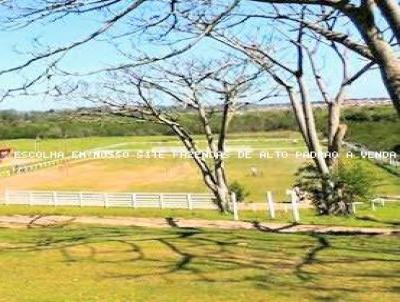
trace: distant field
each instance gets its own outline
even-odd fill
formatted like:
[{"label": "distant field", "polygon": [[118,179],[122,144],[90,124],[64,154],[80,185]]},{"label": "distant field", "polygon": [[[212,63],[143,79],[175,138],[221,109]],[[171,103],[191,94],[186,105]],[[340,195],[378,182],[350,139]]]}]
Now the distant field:
[{"label": "distant field", "polygon": [[378,106],[376,107],[357,107],[344,110],[343,115],[343,122],[348,125],[348,130],[346,136],[346,140],[365,145],[368,149],[376,151],[389,150],[397,150],[400,156],[400,120],[391,106]]},{"label": "distant field", "polygon": [[[58,151],[68,153],[74,151],[88,150],[90,149],[108,147],[113,149],[124,148],[126,147],[136,149],[146,148],[159,145],[180,145],[181,143],[176,137],[172,136],[117,136],[115,137],[95,137],[77,138],[55,139],[22,139],[0,140],[0,146],[9,146],[19,151],[42,151],[49,152]],[[245,141],[255,144],[270,140],[271,142],[275,139],[280,140],[284,139],[291,140],[301,140],[299,133],[291,131],[272,131],[270,132],[250,133],[230,134],[230,140],[232,144],[241,144]],[[203,136],[195,136],[196,139],[199,139],[205,143]]]},{"label": "distant field", "polygon": [[[65,165],[2,179],[0,186],[0,191],[8,189],[57,190],[112,191],[163,192],[202,192],[207,190],[196,167],[190,159],[180,159],[167,156],[162,159],[144,159],[132,158],[126,159],[88,160],[77,162],[71,162]],[[298,133],[286,131],[279,132],[233,135],[228,144],[228,149],[234,150],[227,163],[229,181],[239,181],[250,194],[246,200],[250,202],[264,202],[266,191],[272,191],[278,201],[286,200],[285,191],[290,188],[295,180],[295,172],[307,160],[294,157],[294,151],[305,151],[305,147]],[[97,148],[103,150],[128,150],[134,152],[140,150],[164,150],[170,148],[179,150],[181,144],[175,137],[161,136],[145,137],[97,137],[81,139],[69,139],[41,140],[37,149],[48,152],[55,151],[68,152]],[[378,193],[400,195],[400,178],[394,176],[368,162],[363,162],[374,173],[378,174],[381,180],[377,188]],[[34,150],[35,144],[34,140],[13,140],[0,143],[4,145],[9,145],[20,151]],[[278,150],[285,150],[289,151],[289,157],[285,159],[274,158],[260,159],[258,155],[260,150],[274,152]],[[240,149],[254,150],[252,159],[238,159],[235,153]],[[259,172],[256,177],[251,172],[255,169]],[[205,142],[201,142],[200,147],[205,148]]]},{"label": "distant field", "polygon": [[400,129],[400,122],[390,122],[380,121],[379,123],[375,122],[363,123],[353,123],[349,125],[348,138],[350,140],[362,144],[366,146],[370,149],[375,151],[386,150],[394,150],[397,145],[397,150],[400,150]]},{"label": "distant field", "polygon": [[[56,190],[113,191],[150,192],[202,192],[207,190],[202,182],[200,174],[191,160],[166,158],[167,159],[134,159],[100,160],[86,161],[59,167],[41,170],[27,174],[23,174],[3,179],[1,183],[0,188],[17,189]],[[252,201],[263,201],[267,190],[272,190],[279,199],[284,198],[284,193],[291,185],[294,180],[294,173],[302,161],[294,158],[289,160],[270,159],[266,160],[250,159],[240,159],[229,160],[227,165],[230,172],[230,177],[232,181],[236,180],[243,184],[251,194],[247,200]],[[254,165],[263,174],[259,176],[251,176],[251,169]]]}]

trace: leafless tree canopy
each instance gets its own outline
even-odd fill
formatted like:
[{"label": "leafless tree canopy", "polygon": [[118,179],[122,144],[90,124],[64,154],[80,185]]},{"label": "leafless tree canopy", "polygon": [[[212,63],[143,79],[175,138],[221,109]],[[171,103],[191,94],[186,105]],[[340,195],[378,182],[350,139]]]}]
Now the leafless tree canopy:
[{"label": "leafless tree canopy", "polygon": [[[25,90],[40,81],[56,74],[59,63],[68,52],[92,41],[107,39],[118,45],[118,39],[127,38],[167,45],[169,50],[159,53],[151,53],[143,51],[138,46],[131,54],[135,59],[125,65],[138,66],[181,55],[195,46],[217,28],[224,26],[228,29],[239,28],[235,34],[242,37],[240,25],[249,24],[261,32],[268,32],[272,28],[284,30],[288,32],[301,26],[308,29],[308,35],[322,42],[335,42],[344,46],[379,67],[384,82],[398,112],[400,112],[400,64],[398,56],[398,47],[400,27],[400,6],[397,0],[232,0],[228,1],[214,0],[193,1],[171,0],[147,0],[125,1],[121,0],[99,1],[95,0],[83,1],[52,1],[48,0],[28,1],[20,1],[4,0],[1,4],[1,26],[8,30],[24,28],[40,23],[44,25],[57,22],[73,22],[73,18],[94,17],[98,20],[98,27],[75,41],[66,41],[61,45],[54,47],[43,47],[34,53],[25,61],[0,71],[0,75],[28,68],[39,61],[46,60],[38,72],[20,87],[10,88],[6,95]],[[120,65],[101,68],[107,70],[125,67]],[[195,35],[193,28],[197,29]]]},{"label": "leafless tree canopy", "polygon": [[[12,32],[37,26],[63,22],[69,24],[78,18],[96,18],[96,28],[88,30],[78,38],[53,46],[44,45],[39,39],[32,39],[33,47],[21,62],[0,70],[0,78],[16,72],[24,76],[22,84],[5,88],[3,96],[45,94],[55,98],[71,96],[82,98],[106,106],[113,114],[162,124],[170,128],[179,138],[189,152],[198,153],[198,144],[180,121],[180,110],[190,111],[201,121],[208,149],[213,154],[211,162],[197,156],[193,158],[202,173],[205,183],[214,193],[220,209],[226,210],[229,192],[223,157],[230,122],[238,108],[249,103],[260,102],[283,93],[289,99],[308,150],[317,153],[314,162],[321,176],[328,180],[329,191],[335,187],[332,177],[337,161],[323,153],[314,118],[312,102],[319,99],[325,101],[328,111],[327,127],[328,149],[330,153],[338,153],[347,127],[340,122],[340,108],[353,83],[371,70],[377,69],[398,113],[400,114],[400,64],[399,53],[400,31],[400,4],[395,0],[221,0],[186,1],[182,0],[90,0],[86,1],[68,0],[0,1],[0,22],[3,30]],[[72,52],[91,43],[109,43],[117,55],[118,62],[84,72],[70,69],[63,63]],[[324,212],[347,212],[347,205],[333,204],[327,194]],[[214,115],[220,116],[217,131],[210,125]],[[203,53],[195,52],[198,47],[206,49]],[[194,54],[198,59],[191,60]]]},{"label": "leafless tree canopy", "polygon": [[[276,96],[278,91],[275,86],[265,90],[268,85],[265,81],[264,70],[247,61],[226,58],[222,60],[207,62],[196,60],[165,62],[143,68],[126,68],[111,72],[99,83],[92,89],[89,85],[85,86],[85,92],[79,91],[78,96],[83,96],[97,105],[106,106],[107,114],[111,114],[160,124],[170,128],[174,134],[178,137],[199,169],[207,186],[215,195],[217,204],[222,212],[229,209],[229,188],[225,165],[226,149],[226,142],[230,123],[238,109],[249,103],[257,103]],[[207,147],[204,151],[200,146],[198,141],[186,127],[182,120],[182,116],[187,118],[188,114],[200,121]]]}]

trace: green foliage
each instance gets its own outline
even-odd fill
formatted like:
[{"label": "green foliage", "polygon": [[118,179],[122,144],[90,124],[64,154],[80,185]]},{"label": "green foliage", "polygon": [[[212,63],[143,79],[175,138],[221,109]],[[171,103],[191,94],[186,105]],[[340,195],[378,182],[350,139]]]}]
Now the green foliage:
[{"label": "green foliage", "polygon": [[[109,117],[101,121],[95,120],[84,121],[70,118],[71,111],[63,111],[33,112],[24,113],[9,110],[0,112],[0,139],[33,138],[39,136],[43,138],[87,137],[94,136],[122,136],[169,135],[173,134],[169,128],[164,126],[147,122],[139,122],[134,120]],[[341,121],[348,125],[346,140],[362,144],[373,150],[379,151],[384,150],[389,151],[393,150],[400,154],[399,140],[400,126],[400,121],[391,106],[380,106],[376,107],[356,107],[344,108]],[[259,132],[278,130],[298,130],[297,123],[291,110],[269,110],[267,111],[253,111],[239,112],[232,120],[229,131],[230,133]],[[202,125],[195,113],[189,111],[176,114],[180,121],[192,134],[203,134]],[[315,108],[314,113],[317,126],[321,133],[327,135],[327,110],[323,108]],[[214,131],[218,131],[220,124],[220,117],[216,113],[211,119],[211,125]]]},{"label": "green foliage", "polygon": [[391,106],[383,106],[379,107],[372,107],[350,108],[344,110],[342,119],[348,126],[348,131],[346,135],[346,140],[359,143],[366,146],[369,150],[384,151],[394,151],[400,154],[400,150],[398,147],[400,139],[400,120]]},{"label": "green foliage", "polygon": [[366,168],[360,160],[345,160],[341,159],[336,168],[329,177],[322,176],[312,164],[308,164],[300,168],[297,173],[298,178],[297,183],[302,189],[307,192],[311,200],[320,214],[347,214],[351,212],[351,203],[356,202],[366,202],[372,199],[375,194],[375,188],[378,178],[372,170]]},{"label": "green foliage", "polygon": [[243,202],[248,195],[249,197],[249,192],[246,190],[244,186],[237,181],[233,181],[229,186],[229,189],[230,191],[235,193],[238,202]]},{"label": "green foliage", "polygon": [[[108,117],[101,121],[95,120],[88,120],[84,121],[70,118],[71,111],[56,111],[23,113],[15,111],[0,111],[0,139],[37,138],[35,137],[48,138],[53,138],[103,136],[173,135],[171,129],[162,125],[146,122],[120,118]],[[249,132],[260,132],[276,130],[297,130],[297,126],[296,121],[291,111],[283,110],[278,111],[256,112],[247,112],[238,115],[231,121],[230,133]],[[203,126],[195,113],[191,112],[183,112],[176,115],[181,123],[193,134],[203,134]],[[220,126],[220,116],[216,115],[211,117],[211,125],[213,130],[217,132]]]},{"label": "green foliage", "polygon": [[377,106],[373,107],[353,107],[345,109],[343,112],[342,120],[346,122],[398,122],[398,117],[396,113],[391,106]]},{"label": "green foliage", "polygon": [[359,143],[366,146],[368,149],[378,151],[394,151],[400,154],[400,148],[398,147],[400,138],[400,120],[397,122],[374,122],[356,123],[352,123],[348,124],[348,132],[346,136],[346,140]]},{"label": "green foliage", "polygon": [[343,198],[351,202],[366,202],[373,198],[375,194],[375,186],[379,179],[372,171],[364,166],[361,161],[355,160],[349,160],[343,161],[343,160],[339,162],[339,164],[337,171],[334,176],[337,183],[343,187]]}]

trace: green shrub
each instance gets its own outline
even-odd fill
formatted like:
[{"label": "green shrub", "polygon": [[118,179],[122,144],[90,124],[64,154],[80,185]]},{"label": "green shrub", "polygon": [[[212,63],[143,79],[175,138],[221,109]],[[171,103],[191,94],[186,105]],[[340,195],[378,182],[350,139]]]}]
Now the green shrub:
[{"label": "green shrub", "polygon": [[230,191],[235,193],[236,194],[236,198],[238,202],[243,202],[245,198],[249,195],[249,193],[245,188],[243,185],[236,181],[234,181],[229,185],[229,189]]},{"label": "green shrub", "polygon": [[339,162],[339,166],[337,171],[335,174],[336,182],[343,187],[343,198],[351,202],[366,202],[370,200],[374,197],[375,191],[375,187],[378,180],[377,176],[369,169],[364,166],[360,160],[343,160]]},{"label": "green shrub", "polygon": [[376,184],[378,179],[374,173],[364,165],[362,161],[357,159],[341,159],[335,170],[327,177],[322,177],[313,164],[308,164],[299,169],[297,173],[297,184],[302,190],[306,192],[309,198],[315,206],[319,214],[328,214],[341,215],[351,213],[351,204],[354,202],[366,202],[370,200],[374,197]]}]

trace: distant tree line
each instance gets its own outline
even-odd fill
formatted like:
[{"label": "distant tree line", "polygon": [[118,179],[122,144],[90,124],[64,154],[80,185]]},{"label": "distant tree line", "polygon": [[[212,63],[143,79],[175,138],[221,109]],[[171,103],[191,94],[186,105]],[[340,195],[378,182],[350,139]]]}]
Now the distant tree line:
[{"label": "distant tree line", "polygon": [[[169,128],[154,123],[119,119],[108,117],[100,119],[90,120],[83,120],[79,118],[70,118],[72,112],[66,111],[26,112],[20,112],[12,110],[0,111],[0,139],[37,138],[35,137],[48,138],[83,137],[96,136],[124,136],[147,135],[168,135],[172,134]],[[283,111],[249,112],[240,113],[233,119],[230,131],[234,133],[243,132],[258,132],[276,130],[297,130],[296,122],[292,113],[287,110]],[[180,118],[184,121],[185,126],[194,134],[202,134],[203,130],[201,123],[195,114],[188,112],[180,114]],[[210,123],[215,130],[219,124],[219,117],[216,113]]]},{"label": "distant tree line", "polygon": [[[83,120],[79,118],[71,118],[72,111],[21,112],[11,110],[0,111],[0,139],[40,138],[63,138],[101,136],[172,135],[171,130],[166,127],[152,123],[117,119],[111,117],[93,120]],[[364,144],[369,147],[381,150],[397,150],[400,143],[398,136],[400,132],[400,124],[394,111],[388,106],[380,107],[354,107],[345,109],[342,118],[349,126],[347,139]],[[278,130],[297,130],[297,124],[291,110],[273,110],[275,111],[241,112],[231,121],[230,133],[249,132],[258,132]],[[202,134],[202,126],[196,115],[187,112],[181,113],[185,126],[194,134]],[[326,132],[325,126],[326,112],[316,109],[316,122],[319,129],[322,133]],[[217,114],[211,121],[212,127],[217,128],[219,124],[219,118]],[[386,135],[389,131],[392,135]]]}]

